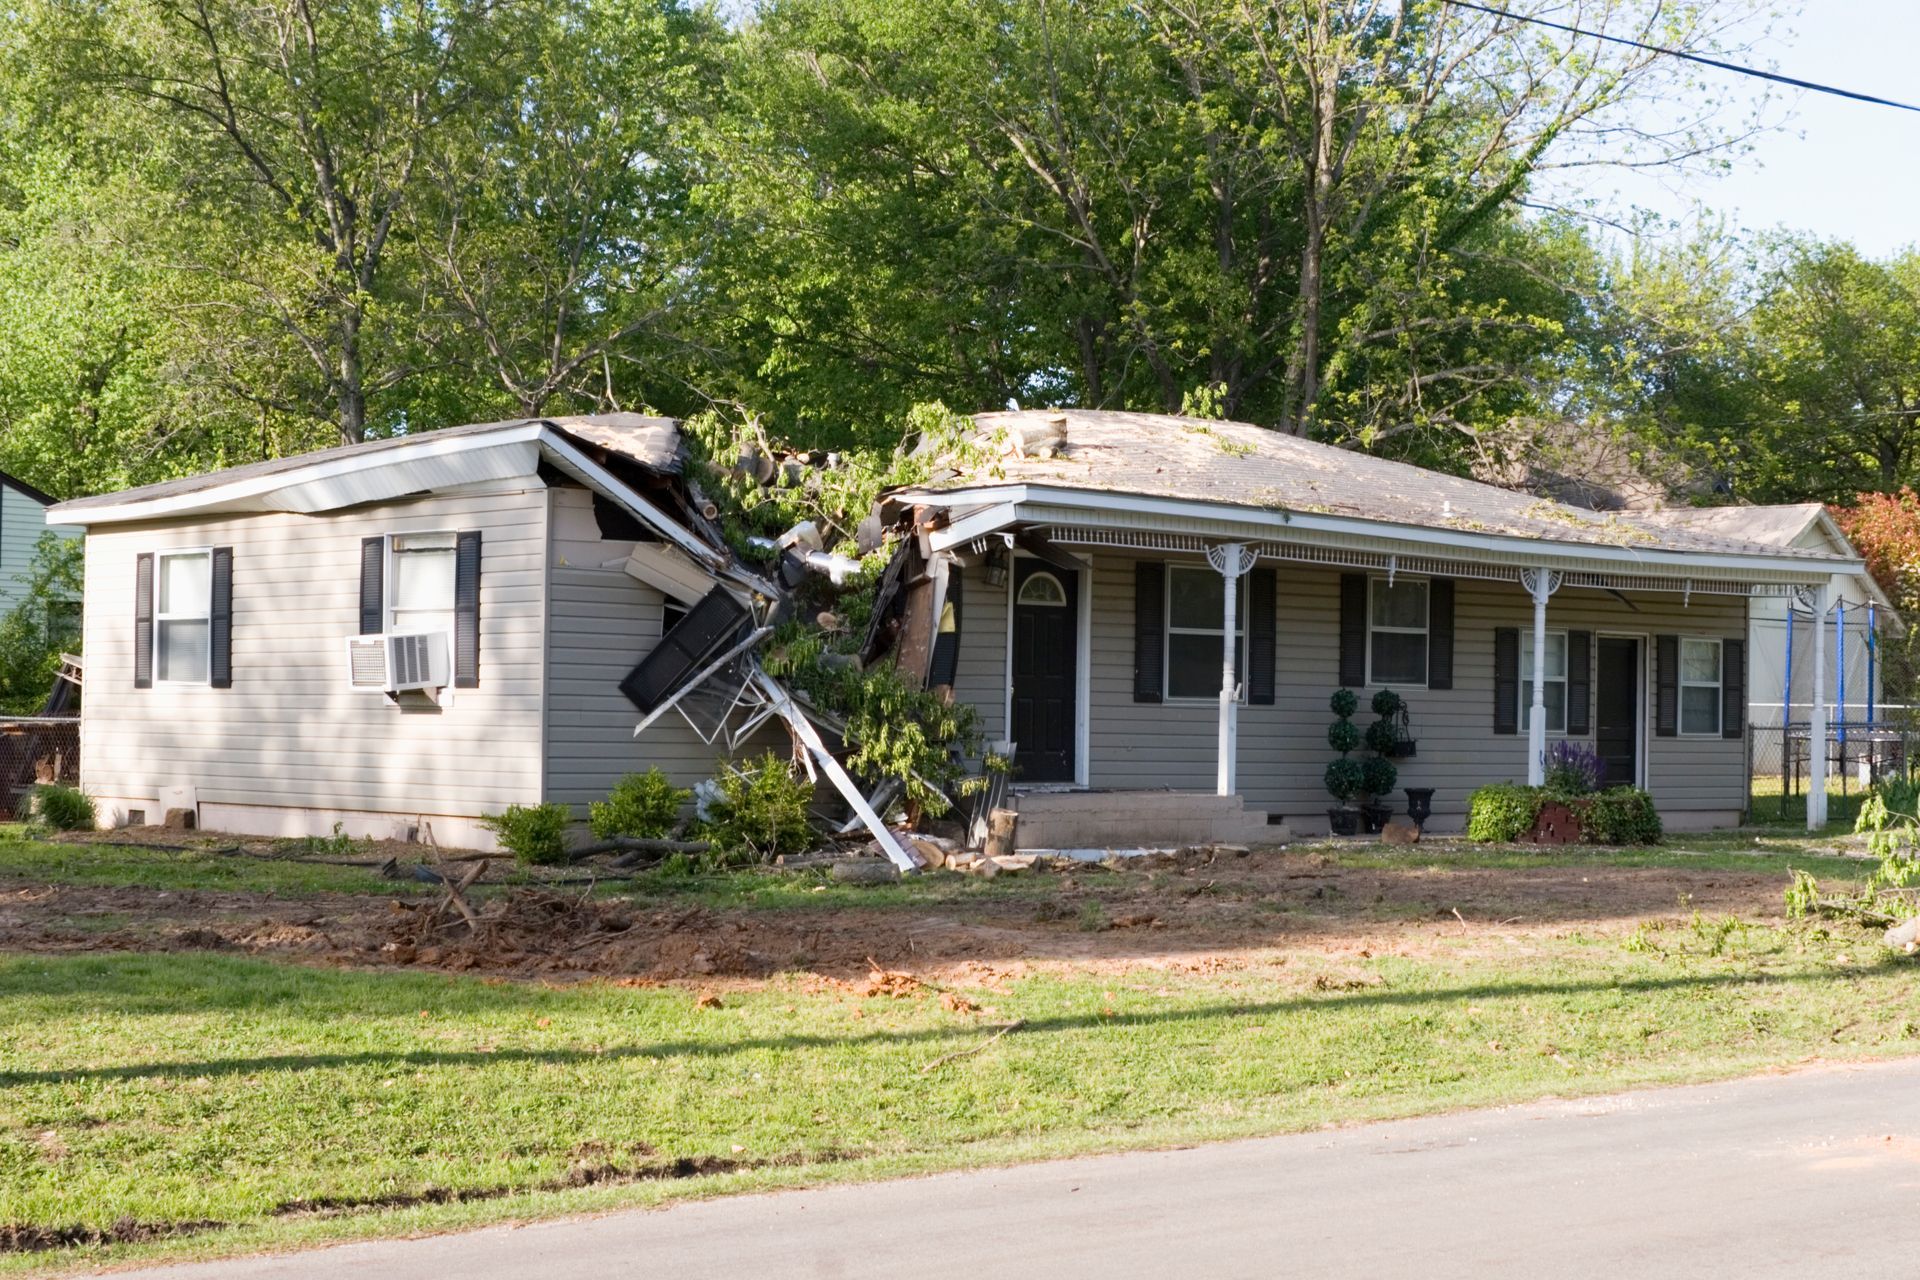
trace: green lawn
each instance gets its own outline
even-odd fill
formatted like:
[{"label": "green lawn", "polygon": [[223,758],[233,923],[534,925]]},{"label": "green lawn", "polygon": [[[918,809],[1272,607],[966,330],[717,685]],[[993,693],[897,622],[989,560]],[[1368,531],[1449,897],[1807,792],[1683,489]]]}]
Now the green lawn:
[{"label": "green lawn", "polygon": [[[1493,950],[1475,936],[1419,956],[1297,956],[1278,966],[1213,975],[1047,976],[966,993],[983,1012],[950,1011],[936,995],[871,999],[797,978],[721,995],[721,1007],[701,1007],[696,991],[590,984],[553,988],[413,973],[346,973],[202,954],[0,958],[0,1226],[105,1227],[119,1220],[228,1223],[158,1243],[0,1256],[0,1269],[254,1248],[728,1190],[1270,1132],[1534,1097],[1729,1074],[1810,1058],[1907,1052],[1920,1046],[1909,966],[1852,937],[1701,920],[1606,937],[1569,934]],[[738,1170],[689,1178],[662,1177],[669,1161],[737,1161]],[[925,1069],[1016,1018],[1025,1025],[973,1055]]]},{"label": "green lawn", "polygon": [[[884,998],[802,974],[719,987],[717,1007],[697,988],[587,982],[550,986],[414,971],[347,971],[202,952],[0,956],[0,1273],[269,1248],[761,1188],[1276,1132],[1539,1097],[1736,1074],[1810,1059],[1920,1052],[1911,962],[1884,953],[1868,934],[1666,913],[1634,930],[1596,926],[1410,928],[1363,903],[1325,908],[1384,933],[1370,951],[1303,945],[1216,972],[1060,968],[991,985]],[[311,859],[47,844],[0,831],[0,890],[38,885],[374,895],[424,890]],[[1780,873],[1790,864],[1833,879],[1859,876],[1863,863],[1833,854],[1835,831],[1813,842],[1776,828],[1676,839],[1662,849],[1522,851],[1442,841],[1405,850],[1349,843],[1314,846],[1313,857],[1349,867],[1444,870],[1610,866]],[[1067,877],[926,877],[873,890],[834,886],[815,876],[654,877],[620,887],[638,898],[755,912],[860,908],[968,918],[967,906],[1062,895]],[[1129,903],[1140,888],[1181,874],[1085,871],[1078,892]],[[1192,879],[1193,892],[1254,892],[1231,862]],[[1389,904],[1410,920],[1445,915],[1449,878],[1440,875],[1431,898]],[[162,1237],[132,1244],[88,1242],[117,1227]],[[138,901],[82,927],[118,929]],[[31,1251],[52,1232],[83,1243]]]}]

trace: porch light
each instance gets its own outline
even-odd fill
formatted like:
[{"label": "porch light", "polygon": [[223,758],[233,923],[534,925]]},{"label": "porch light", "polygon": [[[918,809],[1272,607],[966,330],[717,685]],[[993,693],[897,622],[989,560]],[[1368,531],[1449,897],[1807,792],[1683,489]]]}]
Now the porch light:
[{"label": "porch light", "polygon": [[1008,579],[1008,554],[1005,546],[993,546],[985,554],[985,575],[987,583],[994,587],[1004,587]]}]

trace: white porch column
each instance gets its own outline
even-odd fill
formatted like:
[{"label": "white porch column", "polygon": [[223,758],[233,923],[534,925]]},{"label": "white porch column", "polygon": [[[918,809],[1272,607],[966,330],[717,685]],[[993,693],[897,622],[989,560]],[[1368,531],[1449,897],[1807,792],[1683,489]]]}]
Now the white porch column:
[{"label": "white porch column", "polygon": [[1809,725],[1809,773],[1806,812],[1807,829],[1811,832],[1820,830],[1827,822],[1827,772],[1828,760],[1825,673],[1825,619],[1831,604],[1831,583],[1813,589],[1810,605],[1813,621],[1812,689]]},{"label": "white porch column", "polygon": [[1534,609],[1533,630],[1533,668],[1528,737],[1528,785],[1535,786],[1543,785],[1546,718],[1544,697],[1546,644],[1546,617],[1547,601],[1561,584],[1561,574],[1544,568],[1522,570],[1521,581],[1532,596]]},{"label": "white porch column", "polygon": [[1219,704],[1217,794],[1222,796],[1234,795],[1237,787],[1237,714],[1239,687],[1236,670],[1236,645],[1238,580],[1253,566],[1256,556],[1243,544],[1225,544],[1208,548],[1208,562],[1222,575],[1224,599],[1222,677]]}]

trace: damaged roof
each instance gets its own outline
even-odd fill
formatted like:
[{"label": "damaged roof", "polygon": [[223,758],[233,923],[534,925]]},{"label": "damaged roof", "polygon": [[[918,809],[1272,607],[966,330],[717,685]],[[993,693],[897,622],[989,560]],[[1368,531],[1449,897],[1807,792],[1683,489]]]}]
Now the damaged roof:
[{"label": "damaged roof", "polygon": [[[1560,543],[1680,552],[1756,555],[1854,566],[1848,557],[1762,541],[1730,529],[1648,519],[1644,513],[1601,513],[1305,439],[1250,424],[1155,414],[1071,409],[994,412],[974,416],[984,442],[1003,437],[987,458],[905,492],[931,493],[1019,485],[1088,490],[1240,506],[1278,512],[1314,513],[1469,534],[1494,534]],[[1065,445],[1045,456],[1019,454],[1015,439],[1043,436],[1065,418]]]},{"label": "damaged roof", "polygon": [[676,419],[629,413],[516,419],[451,427],[287,456],[126,490],[76,499],[57,505],[58,516],[81,519],[91,512],[165,502],[283,477],[293,480],[299,473],[336,463],[380,465],[391,456],[476,437],[503,436],[522,428],[552,428],[582,444],[619,455],[655,471],[673,475],[680,470],[679,431]]}]

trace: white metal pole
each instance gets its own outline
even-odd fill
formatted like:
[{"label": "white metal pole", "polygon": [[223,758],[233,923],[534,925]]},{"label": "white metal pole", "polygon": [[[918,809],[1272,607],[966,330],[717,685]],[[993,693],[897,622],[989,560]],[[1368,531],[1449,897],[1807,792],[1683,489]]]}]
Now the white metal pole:
[{"label": "white metal pole", "polygon": [[1812,607],[1813,619],[1812,691],[1809,724],[1809,776],[1806,811],[1808,831],[1819,831],[1827,822],[1827,775],[1828,757],[1825,676],[1825,619],[1829,606],[1829,586],[1824,584],[1815,589]]},{"label": "white metal pole", "polygon": [[1222,576],[1224,602],[1222,676],[1219,702],[1217,795],[1232,796],[1236,790],[1238,684],[1236,675],[1237,582],[1243,570],[1241,544],[1230,544],[1216,550],[1219,554],[1208,556]]},{"label": "white metal pole", "polygon": [[1533,672],[1528,739],[1528,785],[1539,786],[1544,783],[1544,760],[1546,721],[1544,696],[1546,644],[1546,618],[1547,602],[1552,590],[1551,575],[1546,569],[1532,570],[1531,592],[1534,606],[1533,639]]}]

